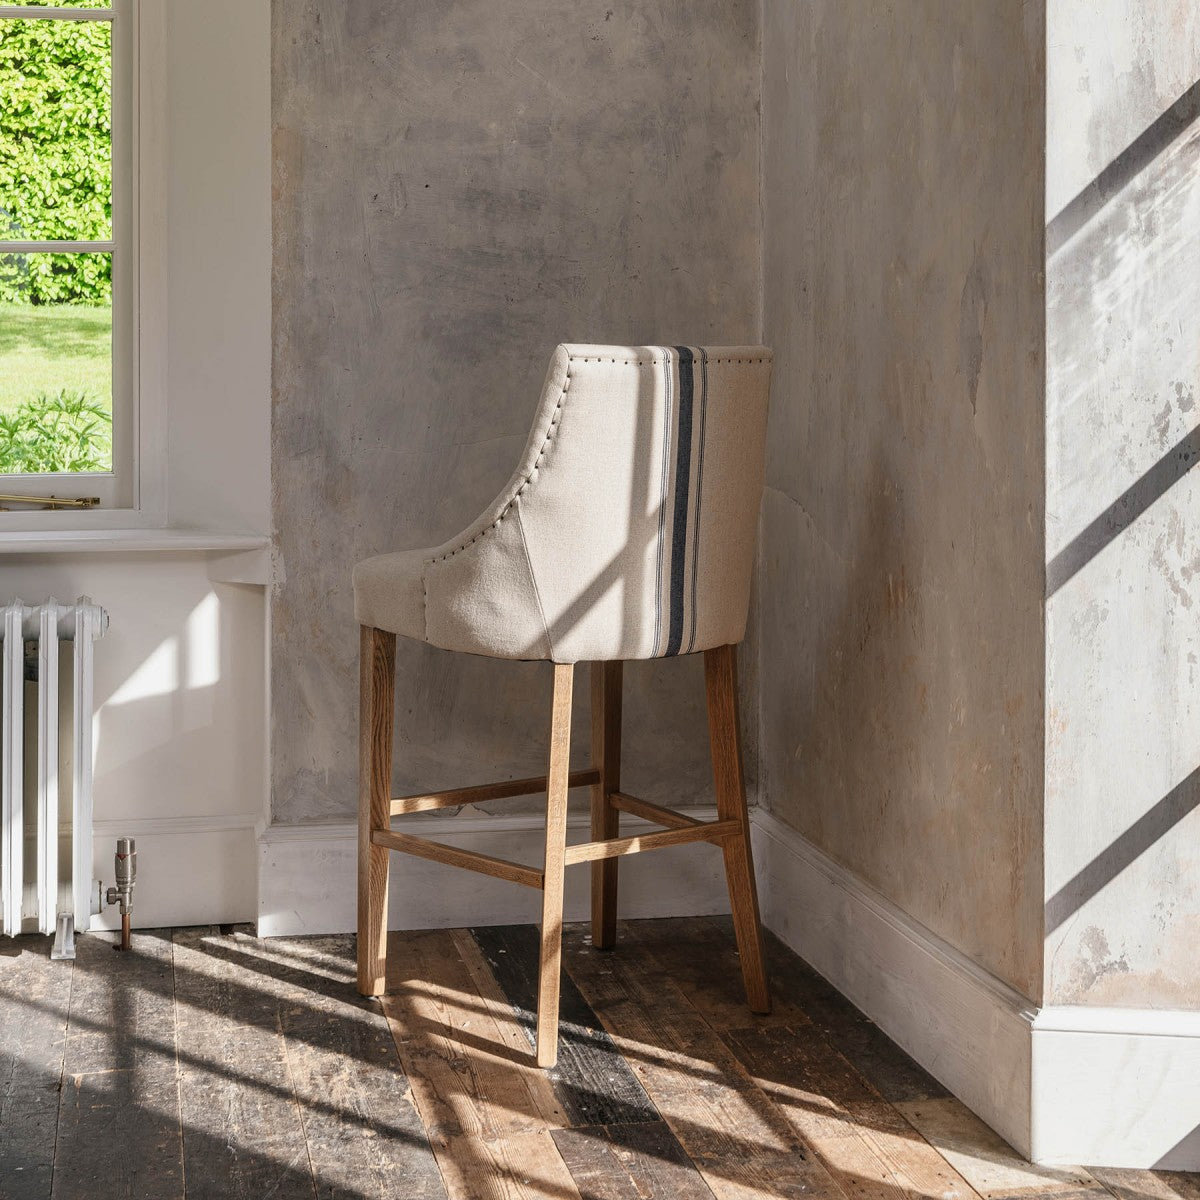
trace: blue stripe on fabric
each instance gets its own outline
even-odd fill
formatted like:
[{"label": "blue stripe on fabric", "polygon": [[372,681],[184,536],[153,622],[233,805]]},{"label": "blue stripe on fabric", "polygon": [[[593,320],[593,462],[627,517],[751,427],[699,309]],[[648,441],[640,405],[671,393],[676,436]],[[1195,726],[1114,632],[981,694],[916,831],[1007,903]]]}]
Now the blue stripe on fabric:
[{"label": "blue stripe on fabric", "polygon": [[668,483],[671,457],[672,395],[672,361],[669,349],[663,347],[664,375],[664,415],[659,515],[658,544],[655,591],[655,632],[652,656],[658,656],[661,639],[661,623],[663,604],[662,582]]},{"label": "blue stripe on fabric", "polygon": [[686,554],[691,466],[693,401],[694,397],[694,356],[689,347],[675,347],[679,357],[679,389],[678,426],[675,461],[675,490],[672,535],[669,636],[665,654],[670,657],[679,653],[683,639]]},{"label": "blue stripe on fabric", "polygon": [[695,645],[698,615],[697,597],[698,593],[698,565],[701,522],[702,487],[704,459],[708,383],[707,378],[707,349],[700,347],[701,373],[699,431],[697,453],[697,470],[694,517],[692,521],[693,537],[691,584],[691,629],[687,652],[691,653]]}]

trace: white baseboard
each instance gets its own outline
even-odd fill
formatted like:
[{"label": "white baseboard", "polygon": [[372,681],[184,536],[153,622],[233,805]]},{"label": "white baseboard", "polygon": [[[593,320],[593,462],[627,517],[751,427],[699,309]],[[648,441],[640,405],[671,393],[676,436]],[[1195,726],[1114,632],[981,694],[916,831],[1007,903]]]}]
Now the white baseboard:
[{"label": "white baseboard", "polygon": [[[354,823],[270,826],[260,835],[257,925],[260,936],[350,932],[356,925],[357,836]],[[399,854],[392,856],[389,901],[389,929],[443,928],[540,921],[540,894],[527,887]],[[688,845],[620,859],[619,909],[621,917],[653,917],[726,913],[729,906],[721,853],[709,845]],[[533,864],[542,861],[545,818],[540,815],[480,816],[466,811],[457,816],[406,818],[393,823],[396,829],[495,856]],[[565,905],[567,920],[585,920],[590,902],[590,872],[583,866],[568,868]],[[588,816],[573,813],[568,822],[568,840],[587,840]],[[629,832],[654,828],[647,823],[624,815],[621,827]],[[689,809],[689,814],[700,820],[715,820],[713,809]]]},{"label": "white baseboard", "polygon": [[[147,817],[127,819],[97,819],[94,823],[94,877],[110,885],[114,880],[115,841],[120,836],[133,836],[137,841],[138,871],[132,916],[135,929],[251,921],[255,910],[255,829],[257,813],[192,817]],[[116,906],[107,906],[92,921],[92,929],[120,929],[120,918]]]},{"label": "white baseboard", "polygon": [[1200,1012],[1036,1006],[899,909],[765,810],[752,813],[754,846],[764,923],[881,1027],[898,1044],[1023,1155],[1039,1163],[1199,1170],[1200,1158]]},{"label": "white baseboard", "polygon": [[1032,1026],[1033,1062],[1032,1123],[1033,1155],[1044,1163],[1081,1162],[1094,1165],[1200,1171],[1200,1012],[1049,1006],[1039,1012]]}]

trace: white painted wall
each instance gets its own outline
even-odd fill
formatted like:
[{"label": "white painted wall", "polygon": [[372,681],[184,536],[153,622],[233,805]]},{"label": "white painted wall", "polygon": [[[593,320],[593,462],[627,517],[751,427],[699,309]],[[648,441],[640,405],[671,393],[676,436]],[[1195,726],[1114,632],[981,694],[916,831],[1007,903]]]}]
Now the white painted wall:
[{"label": "white painted wall", "polygon": [[[255,823],[263,812],[265,788],[267,599],[261,556],[208,553],[101,551],[28,555],[6,540],[0,513],[0,599],[90,596],[110,612],[110,631],[96,646],[95,814],[97,875],[111,881],[114,837],[127,832],[138,838],[139,872],[134,921],[138,926],[252,919],[256,908]],[[143,119],[165,121],[166,312],[148,313],[145,328],[166,328],[165,371],[151,402],[165,405],[169,439],[165,469],[168,521],[175,527],[259,532],[268,529],[270,330],[270,65],[268,0],[220,0],[202,5],[143,0],[166,14],[165,89]]]},{"label": "white painted wall", "polygon": [[[207,556],[199,554],[104,554],[86,556],[44,555],[3,559],[0,569],[3,591],[33,598],[89,594],[110,613],[110,630],[95,646],[95,877],[112,882],[115,837],[126,834],[136,836],[140,858],[134,922],[139,926],[248,919],[255,909],[254,823],[260,815],[264,783],[264,607],[262,586],[216,583],[209,576]],[[112,927],[117,917],[111,909],[99,924]]]}]

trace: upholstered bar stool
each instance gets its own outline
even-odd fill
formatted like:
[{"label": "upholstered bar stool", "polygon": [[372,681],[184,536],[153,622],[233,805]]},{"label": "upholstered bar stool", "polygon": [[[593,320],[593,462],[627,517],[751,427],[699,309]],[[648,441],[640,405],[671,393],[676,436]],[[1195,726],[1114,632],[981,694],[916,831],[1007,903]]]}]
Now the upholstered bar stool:
[{"label": "upholstered bar stool", "polygon": [[[563,344],[555,351],[521,463],[499,496],[471,526],[441,546],[372,557],[354,569],[355,609],[361,632],[358,989],[365,996],[384,991],[389,851],[397,850],[540,889],[543,894],[536,1059],[545,1068],[556,1063],[564,872],[569,865],[591,862],[593,944],[604,949],[615,945],[618,857],[694,841],[712,842],[722,848],[748,1004],[757,1013],[770,1009],[746,809],[738,719],[735,648],[744,636],[761,491],[771,354],[762,347],[631,347]],[[553,703],[547,776],[399,798],[391,797],[396,635],[452,651],[553,664]],[[703,823],[621,791],[622,662],[703,652],[718,819]],[[391,830],[390,819],[398,815],[544,791],[548,807],[542,867],[515,863]],[[572,774],[568,763],[573,671],[580,662],[591,662],[592,764]],[[591,785],[591,841],[566,846],[568,788]],[[662,830],[621,837],[620,812],[646,818]]]}]

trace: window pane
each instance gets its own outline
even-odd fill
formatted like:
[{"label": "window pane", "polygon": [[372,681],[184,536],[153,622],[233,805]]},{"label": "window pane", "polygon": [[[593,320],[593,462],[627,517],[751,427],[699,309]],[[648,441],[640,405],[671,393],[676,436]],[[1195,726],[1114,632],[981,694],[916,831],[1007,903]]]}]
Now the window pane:
[{"label": "window pane", "polygon": [[110,294],[111,262],[108,254],[0,254],[0,474],[31,474],[47,472],[106,472],[112,470],[112,312]]},{"label": "window pane", "polygon": [[111,24],[104,20],[79,21],[7,18],[0,21],[0,240],[105,240],[111,238],[112,164],[111,139]]}]

